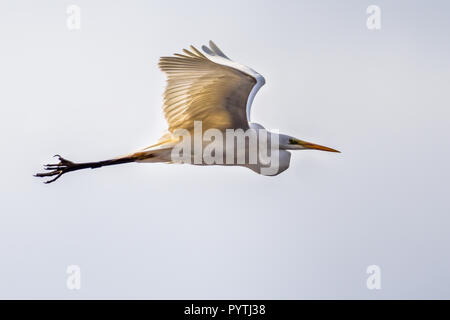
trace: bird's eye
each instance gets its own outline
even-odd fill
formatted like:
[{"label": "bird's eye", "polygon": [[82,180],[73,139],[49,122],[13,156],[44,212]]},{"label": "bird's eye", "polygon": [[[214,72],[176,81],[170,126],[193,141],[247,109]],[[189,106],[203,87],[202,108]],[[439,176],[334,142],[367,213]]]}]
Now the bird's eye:
[{"label": "bird's eye", "polygon": [[291,138],[290,140],[289,138],[289,143],[295,145],[299,144],[297,140]]}]

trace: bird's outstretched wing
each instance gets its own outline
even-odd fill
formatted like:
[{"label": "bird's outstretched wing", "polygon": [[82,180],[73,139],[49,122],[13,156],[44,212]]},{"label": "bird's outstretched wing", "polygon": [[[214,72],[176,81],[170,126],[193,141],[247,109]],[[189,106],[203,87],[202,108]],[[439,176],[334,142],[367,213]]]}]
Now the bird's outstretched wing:
[{"label": "bird's outstretched wing", "polygon": [[184,54],[176,54],[171,57],[160,57],[159,67],[167,76],[167,84],[164,94],[164,102],[163,109],[165,117],[168,123],[170,133],[179,128],[193,130],[194,121],[202,121],[203,130],[214,128],[221,130],[238,128],[247,129],[249,125],[249,108],[256,92],[264,83],[264,78],[249,68],[238,64],[228,59],[214,43],[210,42],[210,48],[203,46],[204,54],[191,45],[191,50],[184,49]]}]

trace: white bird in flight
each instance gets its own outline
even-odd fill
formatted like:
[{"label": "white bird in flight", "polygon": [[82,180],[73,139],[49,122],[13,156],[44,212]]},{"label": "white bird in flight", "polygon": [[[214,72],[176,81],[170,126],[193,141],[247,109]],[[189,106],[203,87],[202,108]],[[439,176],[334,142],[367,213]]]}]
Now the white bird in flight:
[{"label": "white bird in flight", "polygon": [[[253,99],[258,91],[265,83],[264,77],[250,68],[234,61],[227,57],[211,40],[209,46],[202,46],[203,53],[191,45],[191,50],[183,49],[184,54],[174,54],[174,56],[160,58],[159,67],[167,75],[167,84],[164,94],[163,112],[168,124],[168,130],[157,143],[133,153],[107,160],[94,162],[76,163],[65,159],[57,154],[60,163],[44,165],[44,169],[49,172],[34,174],[38,177],[52,177],[47,183],[54,182],[65,173],[82,169],[98,167],[134,162],[168,163],[181,162],[173,159],[172,151],[180,142],[180,136],[175,134],[179,130],[190,133],[195,132],[195,122],[201,122],[202,134],[209,129],[215,129],[223,133],[231,129],[254,130],[258,132],[266,129],[261,125],[250,121],[250,115]],[[332,152],[340,152],[334,149],[301,140],[288,135],[269,132],[268,140],[277,138],[278,167],[276,171],[265,175],[276,175],[286,170],[290,163],[290,150],[298,150],[313,149]],[[233,162],[224,165],[234,165],[247,167],[260,174],[264,174],[261,169],[265,165],[258,158],[256,163],[239,163]],[[242,153],[249,153],[249,143],[238,145],[232,157],[236,161],[236,155]],[[189,153],[190,159],[194,157],[195,149]],[[226,150],[221,150],[222,156],[226,157]],[[210,164],[202,160],[199,164],[204,165]],[[257,139],[261,139],[258,134]]]}]

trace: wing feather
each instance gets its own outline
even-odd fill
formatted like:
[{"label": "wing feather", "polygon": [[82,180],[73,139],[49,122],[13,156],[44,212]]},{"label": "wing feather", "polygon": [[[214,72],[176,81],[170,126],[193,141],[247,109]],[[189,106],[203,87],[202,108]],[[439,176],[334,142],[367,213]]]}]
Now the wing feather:
[{"label": "wing feather", "polygon": [[[170,57],[160,57],[159,67],[167,76],[167,84],[164,94],[164,100],[163,111],[171,132],[179,128],[193,130],[194,121],[202,121],[203,130],[215,128],[222,130],[229,128],[249,128],[246,112],[246,106],[249,95],[256,82],[255,78],[237,69],[213,62],[191,45],[190,50],[183,49],[183,54],[176,54]],[[218,55],[225,56],[214,44],[211,49]]]}]

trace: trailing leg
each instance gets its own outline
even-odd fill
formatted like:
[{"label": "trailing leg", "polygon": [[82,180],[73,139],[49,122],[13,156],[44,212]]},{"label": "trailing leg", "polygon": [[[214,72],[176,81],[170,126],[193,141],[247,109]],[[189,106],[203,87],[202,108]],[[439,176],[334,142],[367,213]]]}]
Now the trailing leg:
[{"label": "trailing leg", "polygon": [[63,158],[59,155],[54,155],[59,159],[59,163],[55,164],[48,164],[44,166],[45,171],[46,170],[50,172],[38,173],[33,176],[40,177],[55,177],[44,182],[48,184],[55,181],[59,178],[64,174],[68,172],[89,168],[93,169],[98,168],[104,166],[115,165],[125,163],[134,162],[139,160],[139,154],[132,154],[134,155],[119,158],[101,161],[96,162],[76,163]]}]

